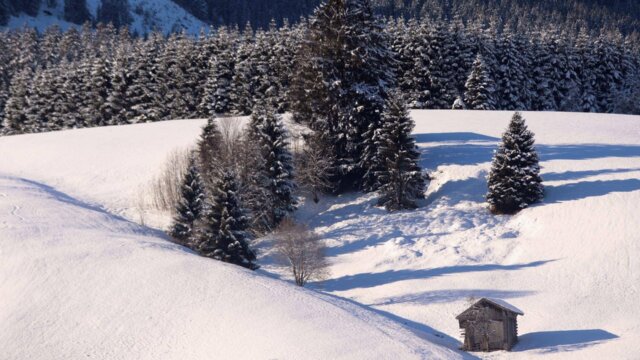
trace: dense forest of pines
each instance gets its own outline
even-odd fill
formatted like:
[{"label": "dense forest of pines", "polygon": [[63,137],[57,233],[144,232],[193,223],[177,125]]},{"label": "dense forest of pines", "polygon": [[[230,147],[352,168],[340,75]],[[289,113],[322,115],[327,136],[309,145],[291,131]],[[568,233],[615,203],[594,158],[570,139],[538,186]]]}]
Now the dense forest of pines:
[{"label": "dense forest of pines", "polygon": [[[395,18],[437,20],[459,19],[466,22],[477,21],[487,24],[491,23],[499,27],[507,26],[520,30],[542,29],[552,27],[566,34],[577,33],[580,28],[588,29],[592,33],[596,33],[603,29],[619,31],[626,35],[632,35],[637,38],[640,28],[640,3],[634,0],[606,1],[602,0],[392,0],[372,0],[376,14]],[[274,19],[281,25],[286,18],[296,22],[300,17],[309,15],[322,1],[315,0],[172,0],[197,18],[210,25],[243,25],[250,21],[256,28],[267,28],[270,20]],[[5,25],[11,15],[23,13],[34,17],[42,7],[62,3],[64,10],[64,19],[72,23],[81,24],[86,21],[107,23],[111,22],[120,27],[131,23],[131,13],[138,11],[126,0],[100,0],[100,9],[94,17],[87,11],[87,0],[11,0],[0,0],[0,26]]]},{"label": "dense forest of pines", "polygon": [[[283,112],[307,102],[299,80],[305,79],[304,52],[310,32],[309,22],[304,21],[294,25],[276,26],[275,22],[266,30],[253,31],[248,25],[242,32],[235,27],[221,27],[196,37],[180,33],[165,36],[158,32],[145,37],[131,37],[126,29],[100,25],[93,31],[88,24],[80,31],[73,29],[63,32],[54,26],[41,35],[30,29],[0,33],[0,115],[3,119],[1,132],[8,134],[186,118],[199,118],[226,113],[249,115],[256,102],[264,101]],[[398,84],[411,108],[441,109],[466,107],[472,109],[541,110],[636,113],[640,85],[638,48],[633,40],[616,32],[604,32],[595,37],[582,30],[576,38],[559,32],[517,31],[508,27],[503,30],[455,21],[451,22],[390,20],[381,23],[385,50],[393,59],[386,82]],[[298,108],[298,121],[310,122],[314,115]]]}]

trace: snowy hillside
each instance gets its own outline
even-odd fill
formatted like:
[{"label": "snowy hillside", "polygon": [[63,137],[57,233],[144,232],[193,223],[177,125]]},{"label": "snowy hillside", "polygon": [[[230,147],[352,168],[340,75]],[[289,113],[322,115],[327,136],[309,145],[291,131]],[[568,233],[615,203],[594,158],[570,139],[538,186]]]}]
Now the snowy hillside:
[{"label": "snowy hillside", "polygon": [[[166,242],[159,232],[136,225],[136,191],[153,177],[171,151],[193,145],[204,122],[193,120],[90,129],[0,138],[0,258],[0,300],[0,319],[11,326],[0,329],[0,343],[11,343],[10,356],[32,358],[58,351],[123,358],[144,356],[190,358],[213,351],[233,357],[238,348],[235,334],[250,340],[251,346],[238,345],[247,358],[316,356],[332,358],[339,354],[352,358],[385,357],[460,357],[459,353],[433,345],[436,341],[454,350],[460,345],[456,317],[472,299],[487,296],[505,299],[527,314],[519,319],[520,342],[511,353],[470,354],[484,358],[600,358],[635,359],[640,352],[640,311],[637,307],[640,279],[638,205],[640,201],[640,117],[558,113],[523,113],[536,136],[547,193],[545,200],[513,217],[489,215],[483,200],[491,155],[512,114],[508,112],[415,111],[416,137],[423,153],[421,164],[434,175],[422,207],[416,211],[390,214],[374,206],[375,195],[352,194],[323,200],[319,205],[304,204],[297,215],[329,240],[332,278],[313,287],[330,295],[297,290],[267,277],[202,259]],[[285,272],[272,261],[268,238],[260,240],[262,271],[284,277]],[[372,309],[377,315],[331,295],[350,299]],[[28,346],[34,337],[49,339],[40,346]],[[223,279],[237,279],[247,286],[233,286]],[[417,337],[397,325],[414,330]]]},{"label": "snowy hillside", "polygon": [[[192,34],[197,34],[201,29],[209,27],[188,12],[170,0],[129,0],[130,15],[133,21],[129,27],[131,31],[141,34],[145,34],[157,29],[167,33],[183,29]],[[47,2],[43,1],[38,16],[33,17],[23,13],[18,16],[12,16],[5,28],[16,29],[26,26],[34,27],[42,31],[55,24],[59,25],[63,30],[73,26],[79,28],[81,26],[64,21],[64,1],[58,1],[55,7],[48,7]],[[101,0],[87,0],[87,7],[92,17],[96,17]]]},{"label": "snowy hillside", "polygon": [[[89,357],[106,359],[210,359],[311,358],[315,359],[352,358],[462,358],[461,354],[431,343],[428,338],[438,339],[431,334],[415,333],[388,319],[347,301],[305,290],[260,274],[200,257],[167,241],[161,232],[140,226],[108,212],[97,206],[34,180],[1,174],[0,182],[0,309],[2,357],[8,359],[55,359]],[[96,168],[107,165],[94,158]],[[94,184],[101,183],[101,178],[93,178]],[[24,138],[30,144],[37,139]],[[188,127],[196,122],[182,122]],[[73,166],[63,161],[59,166]]]}]

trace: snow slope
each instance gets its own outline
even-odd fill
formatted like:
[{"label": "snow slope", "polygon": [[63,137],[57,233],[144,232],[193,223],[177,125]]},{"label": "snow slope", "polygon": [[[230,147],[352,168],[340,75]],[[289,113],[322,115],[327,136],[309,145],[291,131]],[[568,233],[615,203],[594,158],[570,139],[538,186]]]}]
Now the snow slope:
[{"label": "snow slope", "polygon": [[104,359],[348,359],[359,358],[456,359],[463,355],[424,340],[432,335],[417,334],[386,318],[349,302],[303,289],[258,273],[200,257],[166,240],[161,232],[143,227],[38,182],[9,175],[0,175],[0,331],[2,359],[74,359],[85,357]]},{"label": "snow slope", "polygon": [[388,214],[375,206],[375,196],[351,195],[331,200],[316,207],[306,206],[298,217],[307,221],[330,241],[334,277],[324,284],[325,290],[397,316],[418,328],[434,328],[445,333],[452,345],[460,340],[455,316],[466,308],[471,298],[492,297],[507,300],[527,314],[519,320],[520,343],[512,353],[476,354],[484,358],[533,358],[538,357],[588,359],[640,359],[640,310],[637,305],[640,295],[640,221],[640,117],[557,113],[525,113],[528,124],[536,134],[546,188],[545,201],[512,217],[490,215],[483,200],[493,150],[512,114],[504,112],[471,112],[425,111],[412,113],[417,122],[416,136],[423,153],[422,165],[434,172],[424,205],[419,211]]},{"label": "snow slope", "polygon": [[[422,165],[434,174],[422,207],[418,211],[389,214],[375,206],[375,195],[350,194],[302,206],[297,216],[308,222],[329,241],[332,278],[322,284],[312,284],[330,295],[347,298],[371,308],[389,322],[345,302],[306,292],[293,292],[302,302],[277,308],[279,316],[298,316],[298,307],[318,301],[336,303],[350,324],[371,317],[384,324],[374,328],[396,327],[400,322],[424,338],[455,349],[460,343],[455,315],[464,310],[471,298],[490,297],[506,300],[527,314],[519,319],[520,341],[512,353],[471,354],[483,358],[516,358],[637,359],[640,352],[640,311],[636,306],[640,281],[638,205],[640,201],[640,118],[631,116],[554,113],[523,113],[531,129],[536,133],[547,193],[545,201],[512,217],[490,215],[483,200],[492,152],[512,113],[503,112],[439,111],[415,111],[417,140],[423,152]],[[98,321],[80,310],[72,315],[106,326],[101,311],[121,320],[139,312],[154,317],[161,312],[167,329],[184,328],[184,313],[166,315],[165,292],[182,304],[196,304],[198,315],[188,319],[194,321],[217,307],[223,297],[208,288],[222,268],[267,286],[288,289],[280,283],[196,258],[161,240],[149,230],[113,217],[117,214],[135,221],[135,189],[153,177],[170,151],[192,145],[204,121],[190,120],[0,138],[0,173],[4,173],[0,191],[13,198],[0,197],[1,259],[21,259],[14,262],[0,262],[0,274],[20,274],[17,262],[29,263],[27,275],[1,276],[12,281],[11,286],[0,284],[0,299],[6,299],[4,288],[19,294],[17,302],[41,309],[44,301],[70,302],[80,308],[75,293],[95,295],[90,302]],[[30,333],[53,335],[50,346],[58,342],[71,346],[60,334],[71,330],[50,325],[60,322],[52,313],[39,318],[0,302],[0,320],[13,312],[31,321]],[[93,210],[58,218],[64,212],[49,210],[69,204],[17,178],[39,182],[76,199]],[[402,332],[402,336],[393,335],[407,352],[393,356],[399,358],[441,350]],[[261,242],[263,270],[284,277],[283,269],[274,264],[268,249],[269,238]],[[113,295],[133,288],[147,295],[130,298],[137,310],[121,313],[127,301]],[[51,248],[48,255],[31,262],[19,244],[4,239],[27,239],[32,254]],[[129,339],[140,333],[112,321],[114,338]],[[205,271],[207,281],[183,284],[184,273]],[[68,292],[75,274],[93,282]],[[39,297],[28,297],[31,282],[46,289]],[[144,349],[159,334],[145,328],[151,335],[135,349]],[[193,329],[177,347],[182,346],[199,334]],[[72,274],[59,263],[71,263],[80,270]],[[269,299],[279,302],[292,296],[279,294]],[[105,297],[117,303],[104,311]],[[169,278],[167,285],[146,272]],[[150,298],[154,301],[147,313],[144,302]],[[113,288],[104,289],[112,278],[117,279]],[[102,213],[100,220],[81,220]],[[304,322],[290,321],[297,331]],[[313,321],[319,333],[327,330]],[[0,344],[8,336],[0,330]],[[61,261],[53,260],[46,265],[52,253]],[[353,351],[351,357],[368,357]],[[13,333],[10,344],[21,337]],[[54,291],[56,283],[64,289]],[[23,224],[19,218],[32,219]],[[93,325],[85,324],[84,333]],[[150,243],[163,246],[141,246]]]},{"label": "snow slope", "polygon": [[[202,29],[207,29],[207,25],[179,6],[171,0],[128,0],[132,22],[129,27],[131,31],[141,34],[146,34],[156,29],[167,33],[184,29],[188,33],[195,35]],[[64,21],[64,1],[58,1],[55,7],[47,7],[47,2],[43,0],[39,13],[36,17],[29,16],[23,13],[17,16],[12,16],[5,28],[14,29],[26,26],[37,28],[40,32],[55,24],[59,26],[64,30],[70,27],[79,27],[81,26]],[[87,0],[87,9],[95,20],[101,0]]]}]

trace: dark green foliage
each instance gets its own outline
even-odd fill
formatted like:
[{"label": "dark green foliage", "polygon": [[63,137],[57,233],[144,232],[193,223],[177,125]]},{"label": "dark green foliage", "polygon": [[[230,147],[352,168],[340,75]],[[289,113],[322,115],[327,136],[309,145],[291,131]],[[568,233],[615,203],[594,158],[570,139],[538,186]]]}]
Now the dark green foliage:
[{"label": "dark green foliage", "polygon": [[377,155],[376,161],[380,164],[376,175],[380,193],[379,206],[383,206],[390,211],[417,208],[416,199],[424,198],[425,183],[423,174],[418,163],[420,154],[411,133],[415,125],[409,115],[402,98],[399,94],[394,94],[386,103],[386,107],[383,117],[383,125],[376,133]]},{"label": "dark green foliage", "polygon": [[468,108],[474,110],[495,110],[496,106],[494,98],[494,94],[495,90],[489,69],[482,56],[479,54],[473,64],[473,67],[466,84],[465,103]]},{"label": "dark green foliage", "polygon": [[170,233],[173,238],[180,243],[186,245],[193,246],[197,239],[196,223],[203,217],[205,196],[204,189],[195,158],[192,156],[181,187],[181,199],[176,209],[176,215]]},{"label": "dark green foliage", "polygon": [[198,150],[201,172],[204,179],[204,182],[208,188],[211,188],[214,184],[219,175],[220,170],[223,166],[222,162],[223,162],[221,149],[222,143],[222,136],[214,118],[210,118],[203,130],[198,143]]},{"label": "dark green foliage", "polygon": [[331,0],[317,9],[311,22],[304,49],[298,53],[309,57],[303,62],[305,73],[300,76],[308,82],[302,86],[310,103],[304,114],[293,115],[297,118],[311,116],[311,126],[324,143],[329,144],[328,151],[334,160],[333,185],[335,192],[358,188],[370,189],[374,176],[366,176],[375,152],[375,146],[371,140],[375,130],[379,128],[387,87],[393,84],[394,78],[391,68],[392,54],[389,50],[388,40],[380,22],[373,14],[369,2],[365,0],[344,1],[340,0]]},{"label": "dark green foliage", "polygon": [[492,166],[488,181],[488,189],[487,200],[493,212],[501,214],[513,214],[542,199],[544,191],[540,174],[539,159],[534,147],[534,134],[527,127],[520,113],[516,112],[513,117],[506,132],[503,134],[502,141],[494,157]]},{"label": "dark green foliage", "polygon": [[260,104],[254,109],[249,127],[251,141],[255,141],[258,146],[258,153],[262,160],[262,165],[260,169],[255,169],[258,177],[257,183],[264,195],[256,204],[253,215],[263,219],[264,224],[267,229],[273,229],[288,215],[296,209],[296,202],[293,192],[295,188],[292,156],[288,148],[288,134],[281,120],[280,116],[276,113],[274,108]]},{"label": "dark green foliage", "polygon": [[198,249],[201,254],[221,261],[238,265],[251,269],[256,269],[256,255],[249,247],[250,236],[247,232],[249,221],[238,194],[238,185],[234,174],[226,170],[216,185],[211,196],[211,207],[203,222],[203,227]]}]

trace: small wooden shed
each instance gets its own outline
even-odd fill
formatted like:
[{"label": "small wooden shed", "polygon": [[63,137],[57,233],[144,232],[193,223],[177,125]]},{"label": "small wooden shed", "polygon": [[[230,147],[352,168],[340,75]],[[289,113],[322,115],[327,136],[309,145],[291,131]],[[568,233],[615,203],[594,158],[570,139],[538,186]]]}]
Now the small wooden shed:
[{"label": "small wooden shed", "polygon": [[467,351],[481,351],[510,350],[517,342],[517,315],[525,315],[520,309],[502,300],[489,298],[482,298],[476,302],[469,308],[456,317],[462,330],[462,335],[464,339],[463,349]]}]

